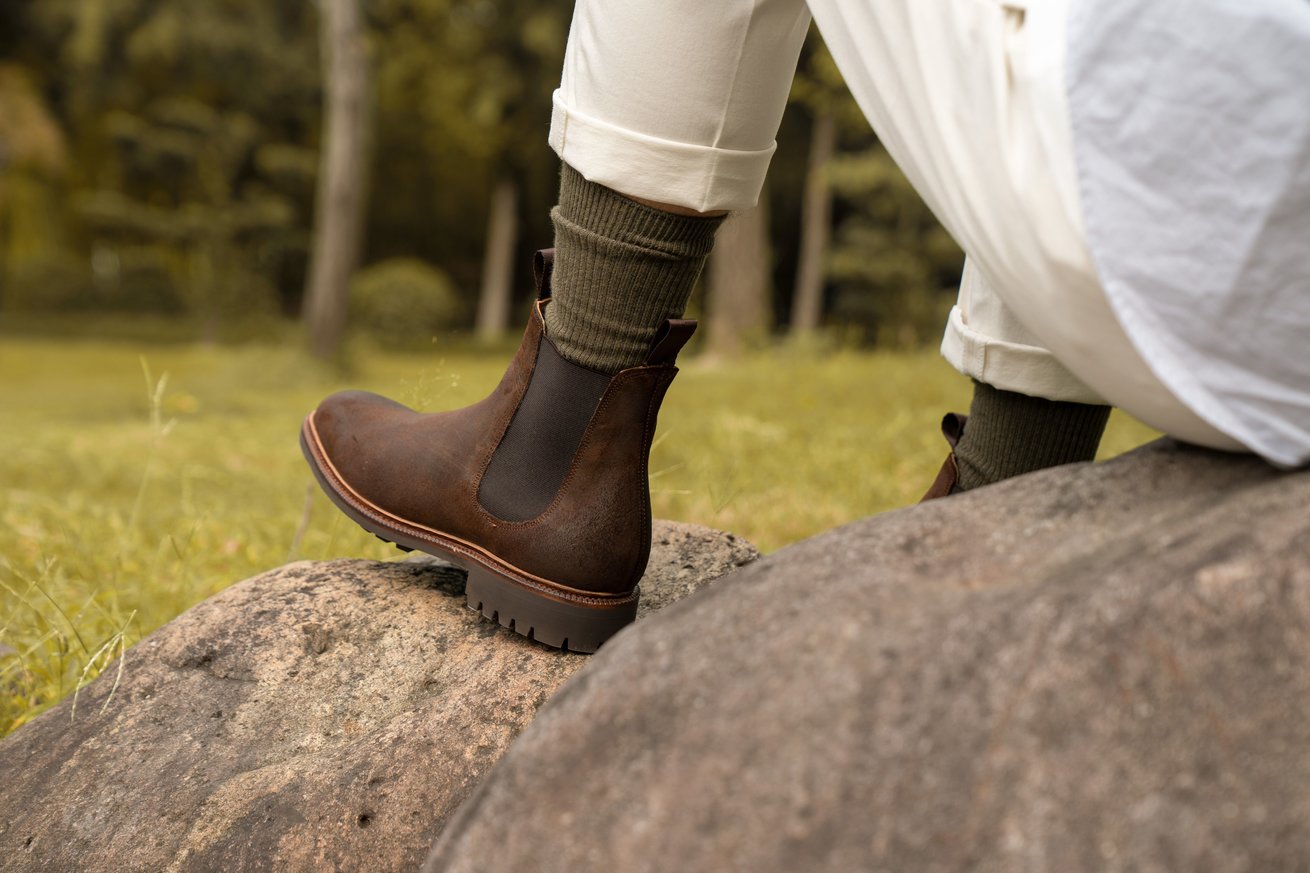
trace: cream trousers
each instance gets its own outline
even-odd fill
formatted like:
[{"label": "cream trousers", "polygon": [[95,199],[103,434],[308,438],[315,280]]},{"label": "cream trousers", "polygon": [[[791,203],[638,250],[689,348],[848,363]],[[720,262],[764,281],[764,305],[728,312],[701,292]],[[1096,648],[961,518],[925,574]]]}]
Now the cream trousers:
[{"label": "cream trousers", "polygon": [[561,158],[590,180],[630,195],[705,211],[752,207],[762,187],[811,13],[857,101],[894,160],[968,256],[958,301],[947,324],[942,353],[961,373],[1002,389],[1050,399],[1112,404],[1182,440],[1229,450],[1241,447],[1184,406],[1162,385],[1122,331],[1099,284],[1085,240],[1064,85],[1065,27],[1068,0],[629,0],[577,0],[561,83],[555,94],[549,142]]}]

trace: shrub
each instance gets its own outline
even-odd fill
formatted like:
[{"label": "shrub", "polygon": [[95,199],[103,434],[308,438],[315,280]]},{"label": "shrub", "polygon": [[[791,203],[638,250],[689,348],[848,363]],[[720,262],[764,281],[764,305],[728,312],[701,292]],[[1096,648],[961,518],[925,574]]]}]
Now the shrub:
[{"label": "shrub", "polygon": [[94,305],[96,298],[95,284],[89,269],[82,259],[70,253],[64,256],[45,257],[27,260],[17,267],[10,269],[3,279],[3,295],[5,307],[8,311],[51,312],[87,309]]},{"label": "shrub", "polygon": [[409,258],[396,258],[377,263],[357,273],[351,283],[350,296],[352,324],[386,346],[416,345],[427,342],[436,334],[457,327],[462,318],[463,308],[453,283],[446,273],[421,260]]}]

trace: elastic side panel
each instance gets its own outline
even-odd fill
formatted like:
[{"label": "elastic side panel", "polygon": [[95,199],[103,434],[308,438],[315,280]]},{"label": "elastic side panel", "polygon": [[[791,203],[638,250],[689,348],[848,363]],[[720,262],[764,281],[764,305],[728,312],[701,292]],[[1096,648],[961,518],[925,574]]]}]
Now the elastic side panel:
[{"label": "elastic side panel", "polygon": [[537,517],[549,506],[563,482],[587,426],[610,382],[609,376],[574,364],[563,359],[548,338],[543,337],[539,345],[537,359],[530,383],[505,435],[495,452],[479,487],[479,502],[490,514],[507,521],[525,521]]}]

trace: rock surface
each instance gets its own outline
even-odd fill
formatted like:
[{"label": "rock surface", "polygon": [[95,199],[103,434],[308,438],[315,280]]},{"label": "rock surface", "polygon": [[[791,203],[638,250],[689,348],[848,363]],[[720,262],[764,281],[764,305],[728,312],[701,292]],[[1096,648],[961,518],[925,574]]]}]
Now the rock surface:
[{"label": "rock surface", "polygon": [[551,701],[450,824],[425,870],[458,873],[517,870],[622,873],[641,871],[915,871],[1203,871],[1213,872],[1310,870],[1310,472],[1280,474],[1258,461],[1161,442],[1109,463],[1065,467],[853,524],[777,553],[647,621],[617,641]]},{"label": "rock surface", "polygon": [[[0,869],[55,871],[415,870],[454,809],[555,689],[589,660],[585,656],[559,654],[484,621],[464,606],[462,572],[430,561],[296,563],[234,586],[191,610],[129,650],[121,684],[106,705],[115,669],[81,692],[74,720],[68,700],[0,742]],[[695,526],[657,522],[652,557],[643,586],[643,615],[756,558],[755,549],[739,538]]]}]

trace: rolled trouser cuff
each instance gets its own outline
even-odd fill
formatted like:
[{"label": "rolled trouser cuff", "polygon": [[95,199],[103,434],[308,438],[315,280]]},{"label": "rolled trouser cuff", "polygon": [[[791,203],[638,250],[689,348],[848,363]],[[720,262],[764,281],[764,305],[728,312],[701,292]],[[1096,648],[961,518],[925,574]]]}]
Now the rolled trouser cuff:
[{"label": "rolled trouser cuff", "polygon": [[961,373],[995,388],[1049,400],[1103,405],[1107,402],[1096,392],[1080,380],[1047,349],[994,338],[973,329],[966,323],[960,308],[952,307],[941,348],[942,356]]},{"label": "rolled trouser cuff", "polygon": [[555,91],[549,142],[560,158],[592,182],[603,185],[625,195],[683,207],[701,212],[747,209],[757,203],[777,142],[759,151],[743,151],[671,141],[624,129],[568,108],[559,90]]}]

